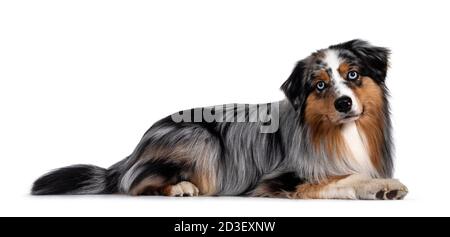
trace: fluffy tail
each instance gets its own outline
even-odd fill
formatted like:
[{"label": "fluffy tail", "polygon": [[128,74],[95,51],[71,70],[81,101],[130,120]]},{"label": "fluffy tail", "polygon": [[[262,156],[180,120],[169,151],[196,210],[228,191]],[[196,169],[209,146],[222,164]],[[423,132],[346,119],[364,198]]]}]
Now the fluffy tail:
[{"label": "fluffy tail", "polygon": [[48,195],[67,194],[71,195],[92,194],[105,194],[117,192],[117,178],[115,174],[106,169],[90,165],[76,165],[62,168],[50,172],[40,177],[34,183],[31,192],[32,195]]}]

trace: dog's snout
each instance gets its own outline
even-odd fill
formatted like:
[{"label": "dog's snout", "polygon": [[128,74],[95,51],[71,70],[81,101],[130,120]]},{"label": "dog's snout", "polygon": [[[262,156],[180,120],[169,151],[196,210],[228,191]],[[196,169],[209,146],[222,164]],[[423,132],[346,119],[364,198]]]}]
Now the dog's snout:
[{"label": "dog's snout", "polygon": [[349,112],[352,106],[352,101],[350,97],[346,96],[339,97],[341,98],[336,99],[334,105],[337,111],[344,113]]}]

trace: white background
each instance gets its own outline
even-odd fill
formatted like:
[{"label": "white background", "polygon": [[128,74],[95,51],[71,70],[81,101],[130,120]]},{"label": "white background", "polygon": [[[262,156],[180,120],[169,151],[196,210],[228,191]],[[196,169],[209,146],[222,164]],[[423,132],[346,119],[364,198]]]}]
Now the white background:
[{"label": "white background", "polygon": [[[450,80],[448,73],[450,8],[442,1],[309,1],[182,1],[99,1],[89,0],[67,1],[15,1],[0,1],[0,216],[239,216],[385,216],[449,215],[449,122]],[[410,194],[405,201],[361,201],[283,200],[248,198],[187,198],[96,196],[31,197],[28,193],[33,180],[43,173],[55,168],[72,164],[87,163],[107,167],[130,153],[148,127],[160,118],[179,110],[194,107],[234,102],[251,103],[276,101],[284,97],[278,88],[288,76],[296,62],[315,50],[354,38],[361,38],[392,49],[392,66],[387,80],[392,96],[392,106],[396,145],[396,176],[410,188]]]}]

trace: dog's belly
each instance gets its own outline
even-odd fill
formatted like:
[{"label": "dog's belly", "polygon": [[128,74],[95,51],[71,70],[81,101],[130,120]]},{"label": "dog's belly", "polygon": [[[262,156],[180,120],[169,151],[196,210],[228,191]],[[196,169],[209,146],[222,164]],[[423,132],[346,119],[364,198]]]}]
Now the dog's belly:
[{"label": "dog's belly", "polygon": [[348,150],[350,154],[346,157],[347,161],[351,168],[359,173],[366,174],[372,176],[377,176],[377,173],[373,165],[366,145],[365,136],[362,132],[358,130],[355,122],[351,122],[343,125],[342,131],[342,135],[346,143]]}]

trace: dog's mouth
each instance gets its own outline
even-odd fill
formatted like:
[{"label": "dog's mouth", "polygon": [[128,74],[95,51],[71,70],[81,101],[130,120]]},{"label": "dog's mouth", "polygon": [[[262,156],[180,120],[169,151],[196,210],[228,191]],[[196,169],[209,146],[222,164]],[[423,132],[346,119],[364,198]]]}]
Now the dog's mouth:
[{"label": "dog's mouth", "polygon": [[358,113],[353,113],[345,115],[345,116],[340,119],[339,119],[338,123],[345,123],[352,122],[358,120],[362,115],[363,117],[364,112],[364,108],[363,107],[362,112]]}]

